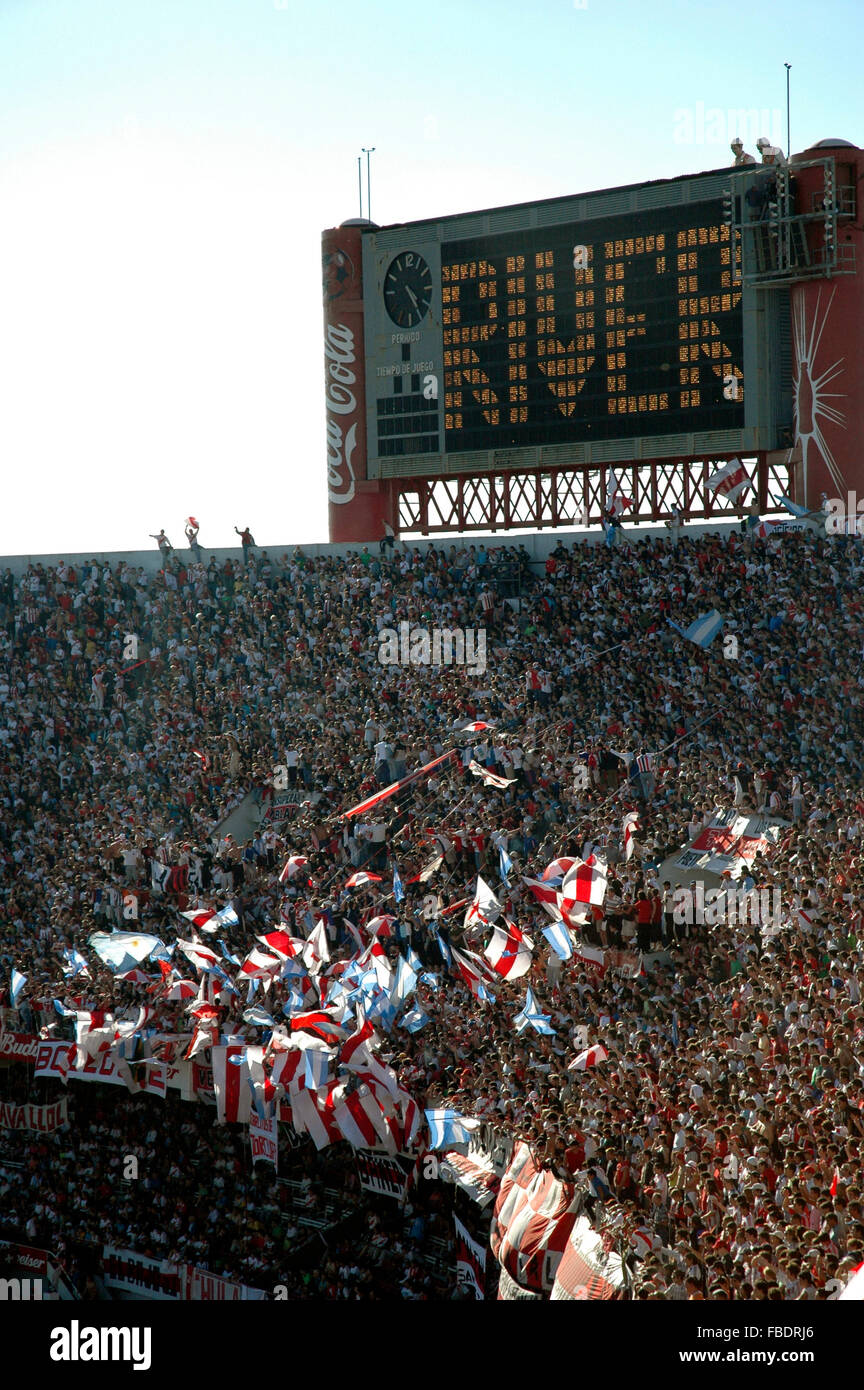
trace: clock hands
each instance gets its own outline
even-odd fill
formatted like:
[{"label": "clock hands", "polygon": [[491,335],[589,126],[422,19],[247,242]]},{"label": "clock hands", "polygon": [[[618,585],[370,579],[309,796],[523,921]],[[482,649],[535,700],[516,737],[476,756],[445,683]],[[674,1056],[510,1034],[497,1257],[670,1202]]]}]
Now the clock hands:
[{"label": "clock hands", "polygon": [[406,283],[405,288],[407,294],[410,298],[414,306],[415,310],[418,309],[418,302],[416,296],[410,287]]}]

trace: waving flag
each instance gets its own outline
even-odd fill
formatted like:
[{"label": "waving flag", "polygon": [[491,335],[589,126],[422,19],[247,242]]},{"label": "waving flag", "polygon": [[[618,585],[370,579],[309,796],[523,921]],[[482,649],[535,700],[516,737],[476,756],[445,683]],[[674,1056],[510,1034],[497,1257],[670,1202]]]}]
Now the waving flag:
[{"label": "waving flag", "polygon": [[301,855],[293,855],[288,858],[279,875],[279,882],[283,883],[294,877],[308,862],[308,858]]},{"label": "waving flag", "polygon": [[607,883],[607,868],[604,862],[592,854],[584,862],[578,858],[563,879],[561,890],[561,910],[568,913],[577,903],[590,904],[601,906],[605,898]]},{"label": "waving flag", "polygon": [[485,784],[500,789],[504,789],[515,782],[516,778],[505,778],[492,773],[474,760],[471,760],[468,765],[468,770],[473,776],[481,778]]},{"label": "waving flag", "polygon": [[393,892],[394,900],[398,904],[405,899],[405,890],[396,864],[394,860],[393,867]]},{"label": "waving flag", "polygon": [[482,1002],[495,1002],[495,997],[487,987],[483,972],[484,968],[481,963],[475,964],[473,959],[453,946],[451,950],[452,962],[462,979],[476,998]]},{"label": "waving flag", "polygon": [[505,926],[495,925],[491,939],[483,953],[495,972],[504,978],[513,979],[519,978],[529,971],[532,961],[533,942],[514,924],[505,919]]},{"label": "waving flag", "polygon": [[164,944],[157,936],[140,933],[114,932],[110,933],[95,933],[88,938],[88,943],[96,955],[115,972],[127,971],[150,957],[152,953],[161,948],[164,952]]},{"label": "waving flag", "polygon": [[435,769],[447,762],[455,760],[458,756],[456,749],[452,749],[411,773],[399,781],[387,787],[341,814],[339,818],[343,820],[364,813],[384,800],[389,798],[408,786],[428,775]]},{"label": "waving flag", "polygon": [[526,998],[522,1011],[514,1018],[514,1025],[517,1032],[522,1032],[529,1026],[539,1033],[546,1035],[554,1035],[554,1030],[550,1025],[551,1015],[545,1015],[540,1011],[539,1004],[529,986],[526,991]]},{"label": "waving flag", "polygon": [[423,1111],[429,1131],[429,1149],[447,1148],[470,1143],[471,1132],[478,1128],[482,1122],[478,1119],[466,1118],[453,1109],[442,1108]]},{"label": "waving flag", "polygon": [[434,934],[438,947],[445,964],[449,967],[452,963],[452,954],[450,946],[444,940],[437,928],[433,934]]},{"label": "waving flag", "polygon": [[399,1026],[407,1030],[409,1033],[414,1034],[424,1027],[430,1020],[429,1016],[417,1005],[416,1005],[412,1010],[404,1014],[400,1021]]},{"label": "waving flag", "polygon": [[347,1030],[339,1024],[329,1011],[317,1010],[294,1015],[290,1020],[291,1030],[307,1032],[331,1046],[336,1045],[344,1039]]},{"label": "waving flag", "polygon": [[734,458],[707,479],[706,486],[713,491],[718,491],[724,494],[733,505],[742,492],[753,487],[742,463],[738,458]]},{"label": "waving flag", "polygon": [[493,891],[480,875],[478,876],[475,894],[473,901],[466,911],[464,922],[465,927],[477,922],[485,925],[493,921],[501,911],[501,905]]},{"label": "waving flag", "polygon": [[[365,925],[365,930],[372,936],[381,939],[386,939],[393,936],[392,926],[398,919],[391,914],[379,914],[371,918]],[[361,944],[361,950],[366,947]]]},{"label": "waving flag", "polygon": [[551,947],[563,962],[569,960],[573,954],[573,945],[569,932],[563,923],[553,923],[552,925],[542,928],[542,933]]},{"label": "waving flag", "polygon": [[541,876],[542,883],[553,883],[556,881],[561,881],[566,874],[574,865],[577,861],[572,857],[561,857],[553,860],[546,866]]},{"label": "waving flag", "polygon": [[624,496],[620,489],[614,469],[610,469],[608,473],[606,494],[607,498],[607,508],[613,517],[621,515],[628,508],[632,506],[632,499]]},{"label": "waving flag", "polygon": [[601,1045],[595,1045],[578,1054],[568,1068],[570,1070],[585,1070],[608,1059],[608,1051]]},{"label": "waving flag", "polygon": [[252,980],[265,979],[272,979],[282,970],[282,959],[261,951],[257,948],[252,948],[240,967],[240,975]]},{"label": "waving flag", "polygon": [[624,854],[625,862],[629,862],[635,848],[634,833],[638,826],[639,815],[636,811],[628,813],[624,816],[622,824],[622,832],[624,848]]},{"label": "waving flag", "polygon": [[63,974],[67,977],[73,977],[80,974],[90,977],[90,971],[86,960],[75,947],[63,951],[63,955],[66,965],[63,969]]},{"label": "waving flag", "polygon": [[716,609],[712,609],[708,613],[697,619],[685,629],[669,619],[669,625],[682,636],[698,645],[703,650],[707,649],[721,629],[724,619]]},{"label": "waving flag", "polygon": [[504,883],[509,887],[508,876],[513,867],[512,861],[506,849],[502,844],[499,848],[499,870],[500,876]]},{"label": "waving flag", "polygon": [[28,978],[28,976],[13,968],[11,974],[10,996],[12,1007],[17,1007],[17,1001],[21,994]]},{"label": "waving flag", "polygon": [[416,987],[417,973],[400,954],[397,964],[393,984],[390,990],[390,997],[395,1010],[399,1009]]},{"label": "waving flag", "polygon": [[345,888],[353,888],[362,887],[370,883],[381,882],[382,880],[381,876],[373,873],[361,872],[357,872],[346,881]]},{"label": "waving flag", "polygon": [[178,940],[176,946],[192,963],[202,970],[207,970],[219,963],[219,958],[213,950],[203,944]]},{"label": "waving flag", "polygon": [[278,929],[269,933],[257,936],[255,939],[265,946],[272,955],[277,956],[284,961],[298,957],[307,943],[303,938],[293,938],[287,933]]},{"label": "waving flag", "polygon": [[[531,892],[535,899],[545,907],[553,907],[557,915],[559,893],[553,883],[528,878],[523,875],[522,882]],[[573,864],[577,861],[569,861]]]}]

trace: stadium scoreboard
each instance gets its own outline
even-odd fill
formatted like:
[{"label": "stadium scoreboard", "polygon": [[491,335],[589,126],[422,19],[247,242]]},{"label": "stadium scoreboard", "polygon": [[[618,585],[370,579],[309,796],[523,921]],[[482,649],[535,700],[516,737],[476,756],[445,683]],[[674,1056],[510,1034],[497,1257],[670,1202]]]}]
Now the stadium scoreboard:
[{"label": "stadium scoreboard", "polygon": [[788,419],[789,384],[780,369],[789,322],[782,291],[757,296],[741,284],[734,237],[723,215],[729,171],[363,232],[364,321],[369,478],[475,469],[485,452],[496,467],[608,462],[680,455],[743,452],[777,447],[780,422]]}]

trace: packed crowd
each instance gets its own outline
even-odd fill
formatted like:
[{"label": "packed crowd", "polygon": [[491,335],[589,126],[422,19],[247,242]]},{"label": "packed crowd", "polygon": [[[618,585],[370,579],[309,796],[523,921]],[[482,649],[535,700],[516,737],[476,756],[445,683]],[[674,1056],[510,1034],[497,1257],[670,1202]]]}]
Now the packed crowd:
[{"label": "packed crowd", "polygon": [[[64,1036],[53,1005],[84,989],[63,976],[64,950],[88,955],[87,1006],[120,1012],[143,1001],[142,986],[117,979],[86,951],[93,931],[129,925],[129,893],[141,928],[171,943],[189,927],[177,910],[232,903],[239,920],[219,937],[237,956],[276,922],[300,937],[323,912],[334,959],[355,949],[351,926],[385,910],[398,917],[388,954],[411,947],[437,979],[417,986],[417,1003],[430,1021],[413,1035],[393,1028],[380,1052],[421,1107],[450,1106],[527,1140],[544,1163],[588,1190],[596,1220],[616,1225],[631,1254],[635,1297],[820,1298],[864,1258],[860,1144],[864,1131],[861,871],[864,763],[862,554],[858,541],[796,533],[768,543],[734,533],[697,539],[651,539],[621,548],[558,545],[535,577],[517,547],[445,546],[310,558],[299,551],[273,558],[244,544],[244,564],[171,554],[155,578],[122,563],[30,568],[22,579],[0,579],[0,729],[4,774],[0,808],[0,1002],[22,1030]],[[752,867],[756,884],[781,890],[780,931],[734,925],[672,931],[659,865],[732,800],[788,821],[777,851]],[[578,953],[563,966],[539,933],[549,920],[523,882],[560,855],[588,855],[594,848],[610,861],[609,893],[585,938],[607,945],[631,939],[665,948],[646,974],[595,973]],[[446,907],[473,894],[478,872],[494,885],[507,915],[538,943],[529,983],[556,1032],[513,1031],[526,980],[499,985],[495,1004],[480,1002],[446,967],[440,941],[483,946]],[[402,624],[487,630],[487,670],[380,664],[378,633]],[[266,810],[284,785],[297,792],[292,820],[268,820],[245,842],[218,829],[249,793]],[[196,1254],[236,1268],[260,1257],[236,1233],[219,1255],[202,1230],[157,1224],[147,1244],[198,1243]],[[459,759],[362,817],[338,818],[347,808],[453,747]],[[702,650],[672,630],[715,607],[736,641]],[[189,1032],[183,1003],[158,999],[149,1027],[167,1036]],[[262,1029],[242,1020],[246,999],[223,998],[221,1030],[259,1042]],[[583,1031],[609,1051],[609,1061],[581,1073],[567,1070]],[[130,1243],[143,1240],[142,1213],[101,1208],[96,1221],[121,1224]],[[622,814],[639,809],[636,855],[625,862],[619,841]],[[187,1106],[190,1147],[201,1142],[209,1112]],[[383,882],[348,891],[344,882],[359,867],[382,873]],[[278,872],[288,853],[308,858],[303,872],[281,883]],[[156,887],[163,865],[185,871],[174,894]],[[231,1138],[209,1130],[214,1157],[227,1163]],[[61,1205],[36,1177],[32,1187],[51,1214]],[[268,1009],[288,1001],[291,982],[275,982]],[[507,783],[491,786],[467,769],[472,761]],[[652,757],[650,783],[634,773],[638,754]],[[11,1010],[11,970],[28,978]],[[396,903],[390,887],[396,863],[406,896]],[[153,1107],[127,1100],[145,1129]],[[473,735],[458,732],[472,720],[492,726]],[[514,866],[500,881],[501,848]]]}]

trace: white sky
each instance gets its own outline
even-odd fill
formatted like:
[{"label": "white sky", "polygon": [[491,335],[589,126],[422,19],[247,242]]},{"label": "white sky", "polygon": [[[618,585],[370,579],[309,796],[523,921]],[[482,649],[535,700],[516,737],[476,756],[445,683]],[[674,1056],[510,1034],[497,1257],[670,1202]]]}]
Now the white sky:
[{"label": "white sky", "polygon": [[[162,525],[178,546],[187,514],[199,518],[204,548],[234,543],[233,526],[250,525],[261,546],[326,539],[320,232],[358,213],[356,154],[372,145],[372,214],[383,224],[719,167],[730,155],[704,119],[712,109],[761,108],[771,137],[785,121],[785,61],[793,62],[793,148],[832,134],[857,141],[864,135],[859,65],[864,26],[858,0],[832,0],[816,14],[799,0],[750,8],[748,38],[739,12],[713,0],[587,0],[540,0],[528,12],[519,0],[442,0],[434,6],[326,0],[0,0],[0,451],[4,480],[0,554],[145,548]],[[846,40],[828,39],[829,16]]]}]

